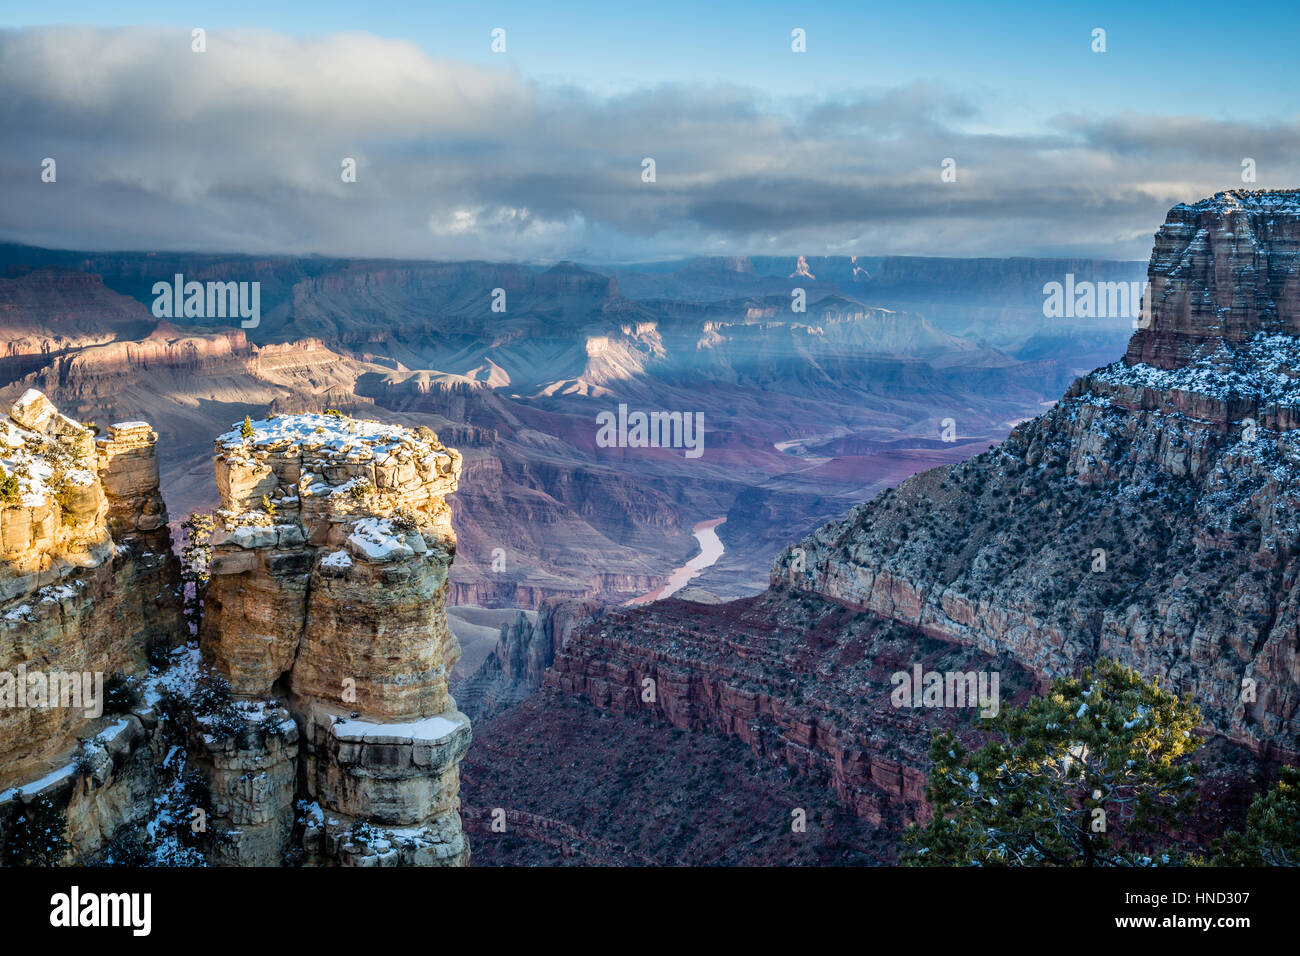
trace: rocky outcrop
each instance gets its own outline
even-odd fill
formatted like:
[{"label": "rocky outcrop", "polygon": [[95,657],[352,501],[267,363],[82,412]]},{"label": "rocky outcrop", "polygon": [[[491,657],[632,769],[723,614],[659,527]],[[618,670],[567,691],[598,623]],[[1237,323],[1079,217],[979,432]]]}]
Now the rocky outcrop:
[{"label": "rocky outcrop", "polygon": [[156,717],[148,706],[129,709],[105,697],[116,680],[145,675],[149,648],[165,649],[184,639],[178,562],[172,554],[166,514],[160,495],[154,433],[144,422],[115,425],[96,443],[90,429],[61,414],[42,393],[29,390],[13,406],[0,428],[0,669],[0,848],[33,802],[46,797],[65,810],[70,860],[97,854],[121,829],[143,823],[154,810]]},{"label": "rocky outcrop", "polygon": [[110,426],[108,436],[97,443],[100,479],[108,507],[107,528],[115,540],[131,539],[141,542],[151,553],[167,555],[171,547],[167,511],[159,487],[159,471],[156,453],[157,436],[147,422],[127,422]]},{"label": "rocky outcrop", "polygon": [[51,772],[0,791],[0,858],[7,858],[7,847],[27,809],[40,800],[48,800],[61,809],[67,826],[62,835],[68,846],[65,861],[84,861],[102,858],[106,847],[122,832],[145,826],[155,813],[160,787],[158,767],[165,753],[157,715],[150,707],[139,707],[134,713],[115,714],[96,722],[97,732],[85,734],[75,760],[69,759]]},{"label": "rocky outcrop", "polygon": [[443,608],[455,542],[445,496],[457,487],[461,458],[426,429],[414,431],[330,415],[275,417],[218,438],[217,478],[223,502],[213,540],[200,634],[206,665],[180,614],[180,580],[158,484],[154,431],[144,422],[116,423],[100,441],[33,390],[11,409],[0,487],[7,506],[0,515],[7,564],[0,578],[0,695],[12,690],[15,669],[99,674],[101,706],[105,674],[138,678],[134,691],[119,681],[109,708],[6,706],[0,710],[0,851],[38,802],[48,799],[65,820],[66,860],[235,865],[459,865],[469,858],[459,815],[459,763],[470,742],[470,725],[447,691],[448,673],[460,653]]},{"label": "rocky outcrop", "polygon": [[246,714],[247,726],[238,734],[202,735],[191,741],[192,750],[198,754],[212,798],[212,829],[223,836],[212,846],[211,861],[217,865],[276,866],[283,861],[296,821],[295,802],[300,738],[298,728],[286,708],[276,703],[259,703],[254,712]]},{"label": "rocky outcrop", "polygon": [[1300,249],[1300,192],[1232,192],[1172,210],[1158,234],[1150,268],[1153,307],[1149,327],[1134,334],[1126,359],[1079,379],[1050,413],[1018,426],[1004,444],[973,459],[916,476],[785,550],[774,564],[772,584],[809,592],[990,652],[1008,652],[1044,677],[1073,671],[1100,656],[1110,656],[1190,696],[1201,706],[1209,728],[1264,755],[1295,756],[1300,725],[1300,461],[1300,304],[1297,266]]},{"label": "rocky outcrop", "polygon": [[1148,271],[1150,307],[1144,327],[1132,337],[1125,359],[1127,365],[1145,364],[1162,370],[1186,366],[1198,350],[1221,343],[1238,346],[1263,331],[1291,335],[1300,334],[1300,213],[1300,190],[1262,191],[1232,190],[1196,203],[1175,206],[1157,233]]},{"label": "rocky outcrop", "polygon": [[[216,477],[222,504],[212,542],[211,581],[205,593],[201,643],[205,656],[228,680],[237,697],[261,700],[285,699],[299,722],[304,797],[313,808],[302,847],[309,862],[361,865],[460,864],[469,856],[458,816],[458,764],[470,740],[469,722],[448,692],[448,675],[460,652],[444,611],[455,538],[445,497],[457,488],[462,460],[428,429],[410,430],[333,414],[283,416],[251,423],[217,439]],[[292,793],[292,774],[277,789],[250,795],[248,813],[274,820]],[[289,763],[288,753],[262,755],[263,742],[246,749],[242,744],[230,772],[250,773],[262,759]]]},{"label": "rocky outcrop", "polygon": [[96,443],[90,430],[59,413],[43,394],[30,390],[11,408],[0,435],[0,478],[3,500],[0,515],[0,675],[0,699],[0,786],[38,776],[76,745],[77,735],[99,718],[81,706],[69,706],[61,696],[54,707],[16,700],[20,667],[32,688],[57,675],[87,675],[90,680],[145,673],[145,649],[152,643],[172,644],[181,638],[179,567],[170,550],[170,539],[160,499],[152,433],[146,424],[113,426],[108,437]]}]

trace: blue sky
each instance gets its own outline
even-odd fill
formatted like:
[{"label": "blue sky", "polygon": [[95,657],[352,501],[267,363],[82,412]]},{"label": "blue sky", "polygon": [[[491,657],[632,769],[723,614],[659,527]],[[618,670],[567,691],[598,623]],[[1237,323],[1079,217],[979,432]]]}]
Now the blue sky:
[{"label": "blue sky", "polygon": [[[498,4],[272,3],[229,0],[218,4],[72,2],[0,13],[0,238],[68,248],[142,248],[447,258],[620,261],[699,254],[1046,255],[1143,259],[1169,206],[1243,185],[1242,162],[1257,163],[1256,187],[1300,186],[1300,60],[1295,51],[1297,4],[925,3],[563,3]],[[30,174],[45,156],[59,160],[57,190]],[[198,25],[209,31],[207,55],[191,55],[188,32]],[[359,180],[344,189],[337,173],[343,156],[357,159]],[[942,184],[938,166],[949,156],[957,161],[958,180]],[[490,31],[506,29],[507,53],[490,52]],[[807,33],[807,54],[789,50],[794,27]],[[640,178],[645,156],[659,164],[653,185]],[[1093,53],[1091,33],[1106,30],[1106,53]]]}]

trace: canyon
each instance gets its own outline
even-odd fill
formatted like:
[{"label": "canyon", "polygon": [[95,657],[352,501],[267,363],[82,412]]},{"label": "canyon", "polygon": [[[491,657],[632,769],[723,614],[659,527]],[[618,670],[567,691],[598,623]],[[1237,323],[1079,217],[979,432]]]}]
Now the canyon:
[{"label": "canyon", "polygon": [[[1170,211],[1146,270],[1153,301],[1150,324],[1043,322],[1043,286],[1073,274],[1094,281],[1138,281],[1132,264],[1063,260],[816,259],[720,259],[615,268],[178,256],[158,259],[0,247],[0,304],[20,319],[6,358],[13,435],[61,436],[97,463],[87,491],[64,493],[74,524],[36,501],[5,512],[0,534],[21,544],[1,617],[25,605],[50,621],[15,617],[4,660],[19,662],[37,638],[78,669],[77,641],[145,683],[141,705],[105,725],[63,714],[1,759],[0,828],[40,792],[92,806],[70,839],[79,854],[120,853],[116,835],[158,814],[155,797],[208,781],[213,862],[245,865],[895,863],[902,827],[932,816],[925,798],[930,733],[945,728],[976,744],[982,731],[972,711],[894,707],[890,676],[898,671],[997,672],[1005,708],[1105,655],[1198,700],[1205,715],[1201,808],[1177,835],[1186,846],[1208,846],[1282,763],[1297,760],[1297,557],[1294,369],[1300,366],[1296,281],[1300,201],[1293,192],[1230,192]],[[202,279],[262,281],[263,322],[250,330],[140,319],[156,269]],[[601,447],[596,422],[619,407],[698,411],[709,435],[698,459],[672,448]],[[181,611],[187,592],[173,553],[184,513],[210,511],[214,525],[201,620],[192,642]],[[178,722],[202,728],[184,739],[185,768],[167,764]],[[188,860],[181,836],[152,851]],[[795,284],[806,293],[807,313],[791,312]],[[99,639],[96,614],[123,625]],[[94,442],[92,417],[118,422]],[[493,289],[505,290],[506,312],[490,311]],[[89,752],[65,771],[71,746]]]},{"label": "canyon", "polygon": [[[527,810],[514,840],[484,831],[479,863],[506,863],[541,853],[558,862],[596,860],[610,833],[582,816],[583,798],[546,788],[530,771],[502,774],[539,750],[558,766],[583,759],[617,767],[636,763],[606,727],[615,719],[732,741],[766,768],[788,768],[822,788],[828,815],[846,812],[875,829],[872,846],[842,830],[846,851],[891,863],[903,823],[930,818],[924,792],[931,731],[945,727],[977,746],[978,724],[943,708],[928,712],[890,706],[891,673],[912,669],[1000,673],[1006,707],[1101,657],[1112,657],[1198,703],[1204,716],[1198,809],[1177,834],[1185,847],[1205,846],[1228,825],[1239,825],[1245,806],[1282,764],[1298,760],[1300,542],[1297,538],[1296,369],[1300,367],[1299,269],[1300,191],[1233,191],[1174,209],[1156,235],[1148,275],[1154,295],[1150,325],[1135,332],[1125,356],[1076,379],[1048,412],[1016,425],[1005,440],[978,454],[913,475],[787,546],[776,556],[764,594],[720,604],[675,599],[619,610],[558,601],[504,631],[497,648],[465,688],[486,745],[465,762],[466,806],[499,805]],[[644,806],[710,801],[719,781],[700,783],[691,745],[665,730],[655,754],[658,778],[633,785]],[[754,843],[754,862],[802,859],[787,818],[761,814],[735,825],[711,819],[737,847]],[[707,850],[677,845],[645,831],[622,847],[662,863],[712,861]],[[546,717],[562,705],[573,708],[557,736]],[[719,758],[722,780],[744,775],[744,764]],[[574,826],[559,858],[552,853],[559,824]],[[531,820],[553,821],[543,833]]]},{"label": "canyon", "polygon": [[[938,271],[927,260],[871,260],[871,283],[845,259],[810,259],[815,279],[792,279],[785,259],[699,260],[652,273],[622,268],[221,256],[63,252],[0,244],[0,313],[11,330],[0,401],[36,387],[76,417],[150,421],[160,436],[162,485],[174,519],[215,507],[204,440],[241,416],[337,409],[436,430],[463,451],[466,480],[455,518],[462,551],[451,575],[451,604],[535,609],[548,597],[627,599],[652,591],[692,554],[694,524],[724,514],[727,554],[700,582],[719,596],[737,597],[763,590],[771,557],[797,532],[808,530],[924,465],[967,457],[1059,393],[1072,369],[1049,348],[1024,347],[1041,329],[1041,280],[1071,271],[1101,277],[1132,272],[1132,264],[1060,260],[955,261]],[[258,281],[264,315],[257,329],[151,316],[152,285],[179,272],[196,281]],[[619,407],[686,410],[704,418],[708,444],[702,458],[687,460],[680,449],[600,448],[595,421]],[[942,322],[916,311],[907,297],[930,279],[947,285]],[[790,291],[799,282],[807,293],[807,313],[792,313]],[[954,441],[940,440],[941,421],[955,420]],[[493,289],[504,291],[505,313],[491,311]]]}]

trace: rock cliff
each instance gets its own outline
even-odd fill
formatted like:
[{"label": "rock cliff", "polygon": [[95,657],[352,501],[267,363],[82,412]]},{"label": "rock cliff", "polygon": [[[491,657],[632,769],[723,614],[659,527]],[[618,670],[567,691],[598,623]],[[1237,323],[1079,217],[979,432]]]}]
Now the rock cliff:
[{"label": "rock cliff", "polygon": [[786,550],[775,562],[771,585],[817,594],[913,626],[932,636],[1011,654],[1043,676],[1070,672],[1101,655],[1114,657],[1196,699],[1211,729],[1266,755],[1295,755],[1300,727],[1300,441],[1300,192],[1234,191],[1173,209],[1157,235],[1149,272],[1152,306],[1124,359],[1076,381],[1049,413],[1015,428],[1006,442],[975,458],[916,476]]},{"label": "rock cliff", "polygon": [[[96,443],[91,430],[59,413],[42,393],[29,391],[12,406],[0,436],[0,548],[0,672],[11,674],[22,664],[32,672],[140,675],[145,671],[145,650],[151,643],[177,640],[180,620],[179,567],[171,552],[166,513],[159,496],[153,432],[141,422],[111,426],[108,436]],[[0,708],[0,785],[20,778],[68,751],[88,722],[83,708],[24,706],[11,702]]]},{"label": "rock cliff", "polygon": [[144,422],[115,424],[96,442],[91,429],[59,413],[42,393],[25,392],[0,424],[0,736],[0,845],[27,803],[43,795],[74,803],[68,837],[74,853],[94,850],[120,826],[149,812],[152,772],[147,755],[153,716],[116,714],[106,694],[117,680],[145,675],[147,653],[165,650],[182,639],[180,576],[159,491],[154,432]]},{"label": "rock cliff", "polygon": [[1166,370],[1184,367],[1208,348],[1212,354],[1220,342],[1230,347],[1240,346],[1261,333],[1300,334],[1300,275],[1295,268],[1300,251],[1300,231],[1296,228],[1300,190],[1258,191],[1232,190],[1202,201],[1174,207],[1156,234],[1148,272],[1149,292],[1148,328],[1140,329],[1131,339],[1124,363],[1130,366],[1145,365]]},{"label": "rock cliff", "polygon": [[[182,615],[182,580],[159,487],[154,432],[144,421],[115,424],[99,440],[33,389],[14,404],[0,434],[0,542],[0,861],[44,801],[61,816],[65,845],[55,853],[66,861],[165,864],[460,865],[469,853],[459,817],[459,763],[469,745],[470,725],[448,692],[448,674],[460,653],[443,611],[455,541],[445,496],[457,488],[462,460],[427,429],[408,430],[333,414],[273,417],[217,438],[216,476],[222,502],[210,544],[197,644]],[[95,698],[45,707],[35,694],[63,672],[99,680]]]},{"label": "rock cliff", "polygon": [[1034,676],[1007,656],[994,663],[973,648],[920,638],[912,629],[871,615],[854,613],[833,602],[804,599],[774,592],[754,598],[710,606],[669,599],[642,609],[615,609],[570,636],[544,680],[546,691],[583,697],[599,707],[621,713],[651,715],[683,730],[708,730],[739,739],[756,754],[795,767],[827,782],[844,805],[869,823],[895,826],[926,815],[924,759],[931,727],[939,723],[956,729],[967,716],[953,708],[921,711],[893,706],[891,675],[920,664],[928,671],[1000,670],[1000,694],[1004,705],[1022,702],[1037,685]]},{"label": "rock cliff", "polygon": [[573,632],[598,620],[605,614],[608,607],[595,600],[573,601],[551,598],[542,602],[534,616],[519,612],[513,621],[502,625],[496,645],[476,671],[457,690],[464,708],[475,720],[504,706],[521,700],[540,688],[546,673]]},{"label": "rock cliff", "polygon": [[[457,488],[462,460],[428,429],[409,430],[341,416],[303,414],[258,421],[216,439],[216,477],[222,505],[212,540],[211,581],[205,592],[200,647],[239,698],[270,701],[283,697],[301,726],[300,753],[310,810],[303,847],[309,860],[365,865],[463,863],[468,855],[458,816],[458,764],[470,740],[469,722],[448,692],[448,675],[460,653],[444,611],[455,538],[445,497]],[[293,791],[291,773],[280,788],[253,799],[253,812]]]}]

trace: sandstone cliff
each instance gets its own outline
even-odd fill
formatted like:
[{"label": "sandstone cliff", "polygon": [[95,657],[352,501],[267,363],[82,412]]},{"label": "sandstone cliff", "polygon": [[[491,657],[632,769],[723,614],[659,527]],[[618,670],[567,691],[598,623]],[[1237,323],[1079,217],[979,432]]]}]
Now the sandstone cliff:
[{"label": "sandstone cliff", "polygon": [[[96,443],[91,430],[59,413],[42,393],[30,390],[17,401],[0,427],[0,538],[4,553],[0,568],[0,842],[24,803],[46,794],[77,806],[68,835],[74,852],[93,851],[123,823],[144,817],[150,807],[151,770],[137,754],[149,740],[151,714],[111,714],[104,709],[103,686],[107,679],[145,675],[147,651],[168,648],[183,639],[179,566],[172,552],[166,512],[159,494],[155,435],[146,423],[116,424]],[[52,679],[76,674],[87,678],[80,705],[53,691]],[[22,681],[28,691],[49,684],[43,704],[30,694],[24,702],[15,692]],[[97,706],[88,706],[84,691],[95,693]]]},{"label": "sandstone cliff", "polygon": [[[153,432],[141,422],[111,426],[108,436],[96,443],[90,430],[60,414],[42,394],[30,390],[13,406],[3,427],[3,479],[11,483],[0,514],[3,563],[0,567],[0,671],[11,672],[24,663],[34,671],[142,675],[150,642],[179,640],[180,605],[178,565],[171,553],[166,513],[159,495]],[[33,708],[10,705],[0,709],[0,783],[15,780],[69,749],[86,720],[80,707]]]},{"label": "sandstone cliff", "polygon": [[[460,652],[443,610],[455,540],[445,496],[457,488],[462,460],[427,429],[412,430],[333,415],[307,415],[267,419],[221,436],[216,443],[216,476],[222,504],[212,542],[211,581],[205,592],[201,642],[205,657],[227,678],[236,697],[260,700],[286,699],[302,730],[296,750],[282,749],[277,762],[289,766],[301,756],[308,808],[303,848],[308,861],[365,865],[463,863],[469,854],[458,817],[458,764],[469,742],[469,723],[447,691],[448,675]],[[280,836],[235,848],[239,862],[267,862],[263,850],[288,837],[283,815],[261,813]],[[294,781],[290,772],[279,787],[251,796],[253,818],[264,803],[285,806]],[[257,743],[253,762],[277,759]],[[226,756],[233,769],[248,773],[246,762]]]},{"label": "sandstone cliff", "polygon": [[[89,429],[59,413],[43,395],[31,390],[14,405],[0,435],[0,542],[0,861],[43,803],[61,817],[64,861],[168,865],[459,865],[469,858],[459,816],[459,766],[471,729],[447,690],[448,674],[460,653],[444,614],[448,570],[456,547],[445,496],[457,487],[462,459],[426,429],[411,431],[333,414],[274,417],[218,438],[216,471],[222,502],[211,544],[198,645],[193,642],[181,611],[181,577],[159,488],[154,433],[146,422],[120,422],[96,443]],[[100,677],[99,706],[42,706],[36,698],[13,701],[15,680],[61,672]]]}]

